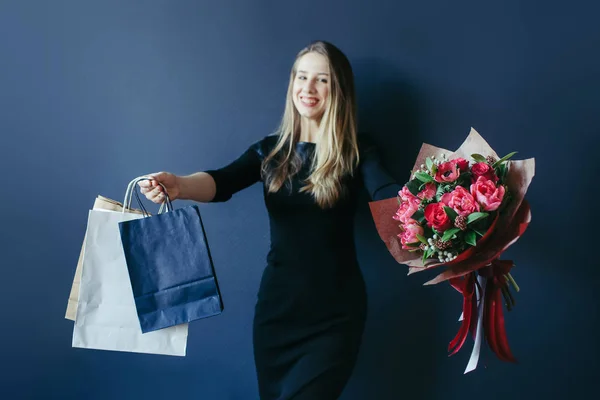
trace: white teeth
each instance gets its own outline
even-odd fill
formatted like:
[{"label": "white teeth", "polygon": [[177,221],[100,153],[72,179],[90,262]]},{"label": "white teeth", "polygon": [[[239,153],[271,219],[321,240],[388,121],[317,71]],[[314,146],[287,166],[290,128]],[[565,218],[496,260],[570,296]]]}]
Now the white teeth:
[{"label": "white teeth", "polygon": [[313,105],[317,103],[317,100],[311,100],[303,98],[302,97],[302,102],[310,105]]}]

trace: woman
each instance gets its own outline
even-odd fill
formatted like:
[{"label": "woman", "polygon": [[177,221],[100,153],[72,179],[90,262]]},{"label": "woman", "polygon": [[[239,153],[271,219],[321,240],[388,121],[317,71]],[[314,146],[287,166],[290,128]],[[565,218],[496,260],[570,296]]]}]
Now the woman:
[{"label": "woman", "polygon": [[165,186],[171,199],[189,199],[201,202],[223,202],[239,191],[259,181],[263,181],[264,197],[270,220],[271,243],[257,298],[253,328],[253,343],[260,399],[336,399],[341,393],[353,370],[360,344],[366,317],[366,294],[363,280],[356,258],[353,237],[353,222],[357,196],[364,183],[372,199],[395,196],[399,187],[381,168],[373,147],[356,132],[356,112],[353,73],[349,61],[343,53],[330,43],[319,41],[311,44],[299,53],[292,68],[284,114],[278,131],[255,142],[237,159],[223,168],[200,172],[187,176],[177,176],[163,172],[152,175],[153,180],[140,182],[141,190],[149,200],[159,203],[165,199],[159,181]]}]

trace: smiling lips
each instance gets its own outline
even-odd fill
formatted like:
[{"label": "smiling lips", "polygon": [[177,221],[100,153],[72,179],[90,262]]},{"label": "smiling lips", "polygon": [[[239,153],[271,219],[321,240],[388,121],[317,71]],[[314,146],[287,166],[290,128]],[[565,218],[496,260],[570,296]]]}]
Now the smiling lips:
[{"label": "smiling lips", "polygon": [[309,97],[301,96],[300,99],[301,102],[304,106],[309,107],[313,107],[317,105],[319,101],[318,99],[313,97]]}]

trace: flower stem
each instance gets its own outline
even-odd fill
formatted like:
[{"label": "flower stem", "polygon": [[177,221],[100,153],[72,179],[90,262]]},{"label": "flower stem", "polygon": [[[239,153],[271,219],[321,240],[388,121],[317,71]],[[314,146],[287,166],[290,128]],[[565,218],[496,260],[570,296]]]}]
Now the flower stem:
[{"label": "flower stem", "polygon": [[511,311],[514,305],[515,305],[515,301],[513,296],[509,289],[508,285],[502,285],[501,288],[502,293],[505,300],[505,303],[508,311]]},{"label": "flower stem", "polygon": [[515,288],[515,289],[518,293],[520,290],[520,289],[516,282],[510,273],[510,271],[507,275],[508,278],[510,282]]},{"label": "flower stem", "polygon": [[510,299],[512,307],[513,305],[513,308],[516,304],[515,298],[513,296],[508,285],[506,285],[506,291]]}]

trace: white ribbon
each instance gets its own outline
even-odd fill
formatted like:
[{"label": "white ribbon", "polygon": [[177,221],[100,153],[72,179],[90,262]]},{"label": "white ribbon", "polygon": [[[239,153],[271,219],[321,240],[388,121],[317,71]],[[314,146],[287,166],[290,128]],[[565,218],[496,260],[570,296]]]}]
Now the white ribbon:
[{"label": "white ribbon", "polygon": [[[477,307],[478,311],[475,340],[472,352],[466,368],[463,374],[473,371],[477,366],[480,354],[482,339],[483,341],[483,318],[484,302],[486,286],[486,280],[483,276],[478,276],[479,286],[475,284],[475,290],[477,298]],[[462,313],[458,321],[462,321],[464,317]]]}]

